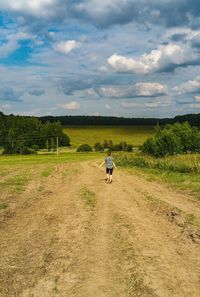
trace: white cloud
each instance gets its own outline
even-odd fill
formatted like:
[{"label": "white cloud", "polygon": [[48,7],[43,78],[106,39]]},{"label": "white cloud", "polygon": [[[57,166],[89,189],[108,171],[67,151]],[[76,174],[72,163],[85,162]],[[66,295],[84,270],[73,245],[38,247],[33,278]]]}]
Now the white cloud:
[{"label": "white cloud", "polygon": [[106,104],[105,107],[106,109],[110,110],[111,108],[109,104]]},{"label": "white cloud", "polygon": [[28,34],[23,32],[19,32],[15,34],[11,34],[7,36],[6,37],[6,42],[0,45],[0,58],[5,58],[18,49],[20,46],[18,41],[27,39],[31,38],[31,35]]},{"label": "white cloud", "polygon": [[139,57],[135,58],[129,58],[116,54],[112,55],[107,61],[108,64],[114,71],[119,72],[142,74],[146,74],[159,71],[167,71],[176,67],[191,64],[199,58],[199,54],[192,52],[190,48],[186,46],[183,48],[182,46],[175,44],[169,44],[167,45],[160,45],[157,50],[152,50],[149,54],[145,53]]},{"label": "white cloud", "polygon": [[173,90],[179,94],[179,95],[188,93],[192,93],[199,92],[200,90],[200,77],[197,77],[197,78],[193,80],[189,80],[188,82],[181,84],[180,85],[173,88]]},{"label": "white cloud", "polygon": [[58,1],[56,0],[1,0],[0,5],[2,9],[10,10],[14,12],[22,14],[27,14],[36,17],[40,17],[40,16],[44,17],[48,17],[52,15],[54,11],[54,9],[53,9]]},{"label": "white cloud", "polygon": [[62,109],[71,110],[76,110],[80,109],[80,104],[78,102],[74,101],[72,101],[72,102],[64,104],[60,104],[57,106],[64,108]]},{"label": "white cloud", "polygon": [[168,90],[167,86],[159,83],[151,83],[147,82],[149,83],[137,83],[135,86],[135,92],[136,96],[147,97],[151,97],[159,96],[167,94]]},{"label": "white cloud", "polygon": [[67,41],[61,41],[56,44],[54,44],[54,50],[61,53],[66,54],[70,53],[73,50],[78,47],[79,47],[80,43],[74,40],[69,40]]},{"label": "white cloud", "polygon": [[124,98],[145,97],[157,97],[166,95],[168,93],[168,89],[166,85],[163,85],[159,83],[143,82],[139,82],[141,83],[136,83],[135,85],[128,87],[107,87],[102,87],[98,89],[94,89],[100,97],[117,98]]}]

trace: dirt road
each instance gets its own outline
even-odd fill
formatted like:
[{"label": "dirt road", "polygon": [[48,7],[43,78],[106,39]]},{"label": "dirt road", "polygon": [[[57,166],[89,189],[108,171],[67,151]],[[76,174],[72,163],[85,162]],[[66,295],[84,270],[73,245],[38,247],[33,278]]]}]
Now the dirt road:
[{"label": "dirt road", "polygon": [[0,227],[0,297],[16,296],[29,297],[165,297],[198,297],[200,290],[200,234],[197,226],[200,219],[200,203],[191,197],[169,190],[166,186],[153,182],[148,181],[129,172],[120,169],[114,172],[114,182],[106,185],[104,171],[99,170],[97,162],[93,161],[75,163],[56,165],[54,172],[48,177],[43,185],[39,182],[32,181],[23,194],[18,197],[13,209],[1,214]]}]

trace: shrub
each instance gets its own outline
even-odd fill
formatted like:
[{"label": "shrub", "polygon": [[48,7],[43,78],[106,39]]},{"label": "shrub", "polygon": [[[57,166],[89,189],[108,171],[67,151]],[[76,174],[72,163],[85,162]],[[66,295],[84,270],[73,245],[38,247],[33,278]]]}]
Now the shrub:
[{"label": "shrub", "polygon": [[188,122],[182,124],[178,123],[171,125],[166,125],[161,131],[160,127],[156,127],[154,136],[146,140],[142,147],[142,152],[156,157],[165,157],[163,156],[189,152],[196,152],[200,151],[200,131],[195,127],[191,127]]},{"label": "shrub", "polygon": [[35,152],[39,151],[39,145],[33,145],[33,147],[32,147]]},{"label": "shrub", "polygon": [[95,143],[94,148],[95,151],[103,151],[104,149],[103,145],[100,143]]},{"label": "shrub", "polygon": [[91,152],[92,151],[92,147],[91,146],[87,144],[84,144],[80,146],[77,150],[77,152]]}]

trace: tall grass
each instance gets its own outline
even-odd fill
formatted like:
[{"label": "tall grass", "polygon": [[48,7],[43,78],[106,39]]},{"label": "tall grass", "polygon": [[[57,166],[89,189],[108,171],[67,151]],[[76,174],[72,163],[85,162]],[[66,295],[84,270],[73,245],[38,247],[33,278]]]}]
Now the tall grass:
[{"label": "tall grass", "polygon": [[170,156],[163,158],[155,158],[143,155],[138,153],[134,154],[126,153],[118,153],[116,154],[115,155],[115,160],[118,165],[129,167],[136,167],[154,169],[158,169],[166,171],[185,173],[200,173],[200,154],[188,154],[182,155]]}]

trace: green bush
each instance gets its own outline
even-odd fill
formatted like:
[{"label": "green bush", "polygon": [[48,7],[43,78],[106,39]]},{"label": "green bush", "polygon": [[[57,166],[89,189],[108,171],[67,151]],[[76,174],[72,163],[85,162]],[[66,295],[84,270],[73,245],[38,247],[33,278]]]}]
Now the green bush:
[{"label": "green bush", "polygon": [[103,151],[104,149],[103,145],[100,143],[95,143],[94,148],[94,150],[98,152],[99,151]]},{"label": "green bush", "polygon": [[77,150],[77,152],[91,152],[92,151],[92,147],[91,146],[87,144],[84,144],[80,146]]},{"label": "green bush", "polygon": [[146,140],[142,147],[142,152],[156,157],[163,157],[169,155],[184,153],[189,152],[200,152],[200,133],[199,129],[195,127],[191,127],[187,122],[182,124],[178,123],[171,125],[166,125],[163,130],[159,127],[156,127],[154,136]]}]

